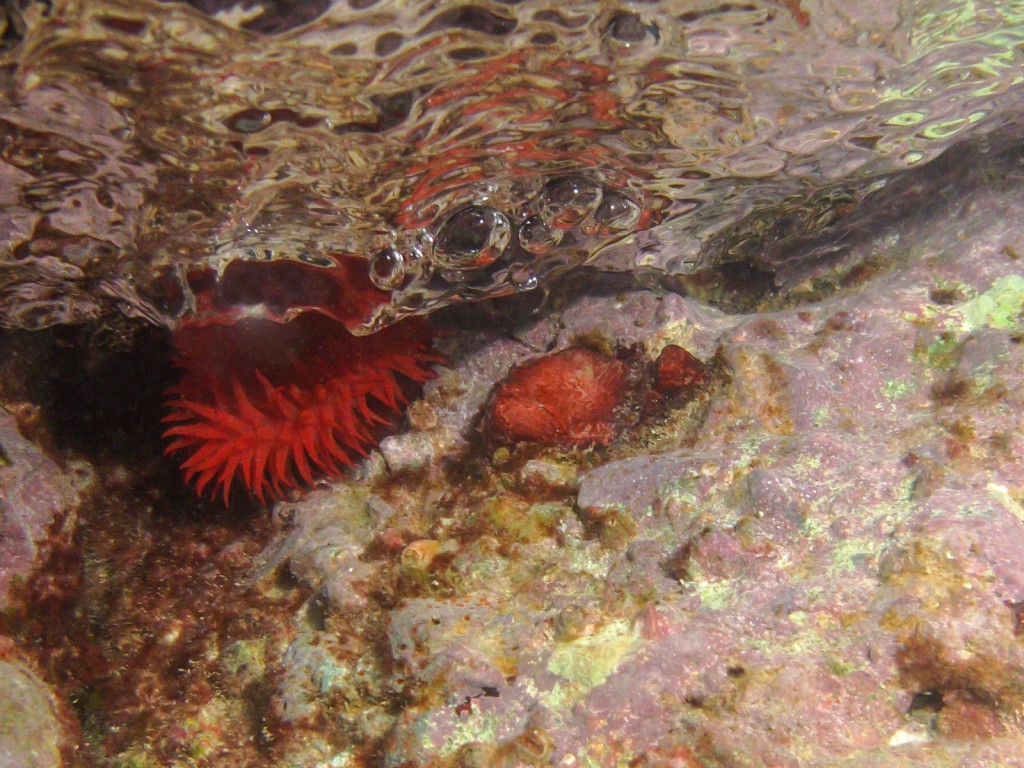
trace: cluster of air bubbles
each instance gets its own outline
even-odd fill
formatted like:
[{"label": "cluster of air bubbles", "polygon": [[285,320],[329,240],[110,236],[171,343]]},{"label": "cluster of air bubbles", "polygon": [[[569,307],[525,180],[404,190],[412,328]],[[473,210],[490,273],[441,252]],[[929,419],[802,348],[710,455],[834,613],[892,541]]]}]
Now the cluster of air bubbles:
[{"label": "cluster of air bubbles", "polygon": [[[608,189],[588,179],[575,176],[555,178],[543,187],[532,208],[533,212],[524,219],[518,228],[518,242],[523,251],[538,256],[548,254],[560,246],[567,246],[567,240],[578,244],[585,238],[609,238],[635,229],[640,224],[642,209],[638,204],[622,193]],[[572,233],[578,230],[578,236]]]},{"label": "cluster of air bubbles", "polygon": [[490,197],[459,206],[441,220],[434,231],[420,233],[419,245],[412,248],[385,247],[369,260],[369,276],[374,286],[392,293],[392,311],[427,310],[436,303],[532,290],[553,274],[586,262],[603,247],[639,229],[644,214],[641,205],[622,191],[604,185],[587,176],[572,174],[549,178],[536,195],[516,209],[498,210]]},{"label": "cluster of air bubbles", "polygon": [[564,230],[573,228],[597,208],[602,198],[602,188],[597,184],[585,178],[573,177],[565,177],[550,181],[543,189],[539,197],[539,214],[543,222],[549,227]]}]

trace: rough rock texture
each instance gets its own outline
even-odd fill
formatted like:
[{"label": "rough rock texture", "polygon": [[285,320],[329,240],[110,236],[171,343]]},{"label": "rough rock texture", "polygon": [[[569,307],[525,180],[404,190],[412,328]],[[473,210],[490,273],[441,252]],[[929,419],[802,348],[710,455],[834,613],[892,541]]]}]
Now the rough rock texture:
[{"label": "rough rock texture", "polygon": [[[152,0],[10,1],[0,6],[0,323],[35,328],[121,311],[171,326],[214,294],[243,314],[323,307],[306,283],[270,280],[276,310],[230,265],[340,265],[334,254],[357,254],[393,302],[365,308],[353,322],[528,289],[586,262],[651,277],[651,290],[608,295],[606,283],[585,287],[571,306],[551,305],[509,330],[485,322],[447,338],[451,366],[409,411],[410,431],[387,439],[350,480],[274,507],[278,535],[249,575],[256,538],[213,524],[153,522],[175,504],[165,486],[114,493],[81,559],[81,604],[58,578],[30,618],[50,631],[12,635],[35,648],[52,683],[64,685],[82,717],[88,757],[105,768],[630,766],[851,768],[1024,766],[1024,435],[1022,103],[1022,3],[993,0],[807,0],[518,3],[194,0],[212,19]],[[706,381],[653,403],[642,389],[625,393],[623,432],[594,450],[488,443],[481,434],[486,404],[514,367],[578,345],[645,364],[677,345],[706,364]],[[0,418],[0,604],[37,560],[42,536],[74,508],[75,473],[63,474]],[[7,655],[0,639],[0,764],[56,764],[58,721],[47,688]]]},{"label": "rough rock texture", "polygon": [[[974,191],[971,197],[862,245],[895,267],[859,273],[847,289],[774,311],[732,317],[684,296],[640,291],[613,297],[582,297],[566,310],[476,349],[431,384],[413,422],[422,428],[384,441],[385,458],[404,445],[403,459],[370,471],[360,486],[312,496],[291,508],[289,543],[270,557],[326,596],[325,618],[289,650],[275,699],[333,713],[343,699],[344,747],[295,737],[282,751],[292,763],[305,759],[363,760],[388,766],[485,765],[784,767],[867,766],[1024,766],[1024,347],[1023,222],[1020,187]],[[642,343],[652,359],[668,343],[689,349],[715,372],[696,414],[679,405],[606,450],[568,453],[532,447],[482,451],[477,417],[489,393],[515,363],[596,335],[615,347]],[[403,703],[394,711],[380,705],[389,694]]]},{"label": "rough rock texture", "polygon": [[[1024,767],[1024,276],[1024,181],[1019,164],[861,243],[847,266],[823,270],[744,315],[711,307],[707,293],[689,296],[663,290],[593,291],[511,328],[451,332],[445,339],[451,364],[409,409],[409,431],[388,438],[346,482],[321,486],[271,510],[277,533],[248,574],[253,540],[231,556],[228,531],[206,541],[184,522],[169,557],[125,562],[141,572],[120,596],[134,608],[82,614],[130,642],[111,642],[112,683],[129,679],[119,711],[91,701],[85,729],[113,765],[419,768],[530,766],[734,768]],[[515,366],[580,345],[625,358],[642,371],[674,344],[702,361],[703,381],[650,399],[651,377],[629,377],[621,433],[605,447],[572,450],[528,443],[498,445],[486,438],[486,407]],[[0,421],[6,564],[29,567],[39,534],[73,502],[73,484],[17,434],[9,421]],[[47,755],[51,720],[27,718],[46,691],[5,685],[15,743]],[[31,509],[35,527],[12,524]]]},{"label": "rough rock texture", "polygon": [[0,660],[0,747],[0,763],[6,768],[53,768],[62,765],[62,751],[66,752],[69,747],[68,720],[52,691],[26,666],[14,660]]},{"label": "rough rock texture", "polygon": [[90,472],[83,464],[65,473],[35,445],[20,434],[14,416],[0,409],[0,609],[8,604],[14,584],[28,575],[36,563],[40,545],[49,537],[54,526],[63,523],[73,526],[73,514],[79,502],[78,489],[89,480]]}]

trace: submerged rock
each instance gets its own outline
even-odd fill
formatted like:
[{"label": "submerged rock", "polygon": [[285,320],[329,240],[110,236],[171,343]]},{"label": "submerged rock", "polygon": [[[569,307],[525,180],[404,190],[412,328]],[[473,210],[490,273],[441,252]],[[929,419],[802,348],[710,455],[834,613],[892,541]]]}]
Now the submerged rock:
[{"label": "submerged rock", "polygon": [[66,473],[38,447],[20,434],[15,417],[0,409],[0,609],[7,606],[12,596],[12,589],[27,577],[38,563],[41,548],[63,523],[69,532],[74,527],[74,516],[79,503],[79,491],[90,480],[90,470],[83,464]]},{"label": "submerged rock", "polygon": [[[552,340],[555,350],[600,334],[608,345],[689,348],[724,371],[704,410],[686,421],[640,420],[616,443],[599,449],[515,448],[480,453],[482,426],[448,403],[462,376],[478,389],[488,383],[473,377],[494,352],[484,344],[426,389],[432,430],[458,431],[446,476],[423,467],[394,486],[382,475],[373,485],[393,505],[386,526],[430,542],[432,555],[417,580],[402,570],[400,549],[366,548],[360,558],[379,564],[379,583],[388,593],[374,622],[355,622],[335,613],[335,630],[366,651],[381,622],[387,627],[387,647],[359,658],[376,669],[375,685],[401,695],[405,704],[379,735],[383,765],[591,765],[782,766],[1019,764],[1024,738],[1016,715],[1024,698],[1024,450],[1024,343],[1024,293],[1014,255],[1021,246],[1003,223],[1024,220],[1019,196],[984,189],[962,204],[970,218],[926,217],[899,229],[903,265],[861,277],[855,286],[762,313],[730,316],[709,310],[693,298],[643,291],[582,298],[517,335]],[[523,482],[539,466],[574,466],[571,482]],[[492,384],[506,370],[490,366]]]},{"label": "submerged rock", "polygon": [[70,720],[64,710],[64,706],[40,678],[25,665],[15,660],[3,659],[0,663],[0,745],[0,763],[7,768],[54,768],[72,763],[63,761],[74,751],[75,731],[69,728]]}]

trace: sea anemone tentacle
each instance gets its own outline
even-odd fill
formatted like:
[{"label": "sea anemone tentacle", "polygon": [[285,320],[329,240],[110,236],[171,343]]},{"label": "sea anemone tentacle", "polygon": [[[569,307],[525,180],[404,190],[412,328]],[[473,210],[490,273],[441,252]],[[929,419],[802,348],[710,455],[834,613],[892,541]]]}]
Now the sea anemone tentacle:
[{"label": "sea anemone tentacle", "polygon": [[266,320],[246,320],[233,324],[186,325],[176,333],[177,364],[185,371],[180,382],[168,390],[165,437],[171,440],[164,453],[186,455],[181,465],[186,482],[193,483],[200,496],[207,491],[227,504],[236,481],[261,503],[280,497],[289,489],[314,482],[316,476],[336,476],[375,446],[381,428],[392,425],[408,398],[407,390],[436,376],[432,366],[445,361],[428,346],[432,335],[424,320],[407,321],[367,337],[354,337],[338,322],[315,313],[305,313],[284,324]]}]

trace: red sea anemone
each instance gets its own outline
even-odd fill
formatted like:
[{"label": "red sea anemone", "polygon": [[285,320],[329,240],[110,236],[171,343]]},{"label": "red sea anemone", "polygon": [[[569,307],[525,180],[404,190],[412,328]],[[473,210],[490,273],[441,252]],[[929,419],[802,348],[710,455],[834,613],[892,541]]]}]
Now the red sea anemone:
[{"label": "red sea anemone", "polygon": [[410,388],[435,376],[430,364],[443,361],[429,349],[430,329],[420,318],[408,320],[369,336],[355,337],[340,322],[317,311],[305,311],[287,322],[255,318],[185,324],[174,335],[177,363],[185,372],[180,382],[169,390],[166,437],[172,440],[165,453],[187,453],[181,465],[187,482],[194,482],[197,493],[220,494],[226,503],[236,480],[261,502],[299,484],[312,484],[315,475],[337,475],[378,441],[380,427],[391,423],[405,402]]}]

